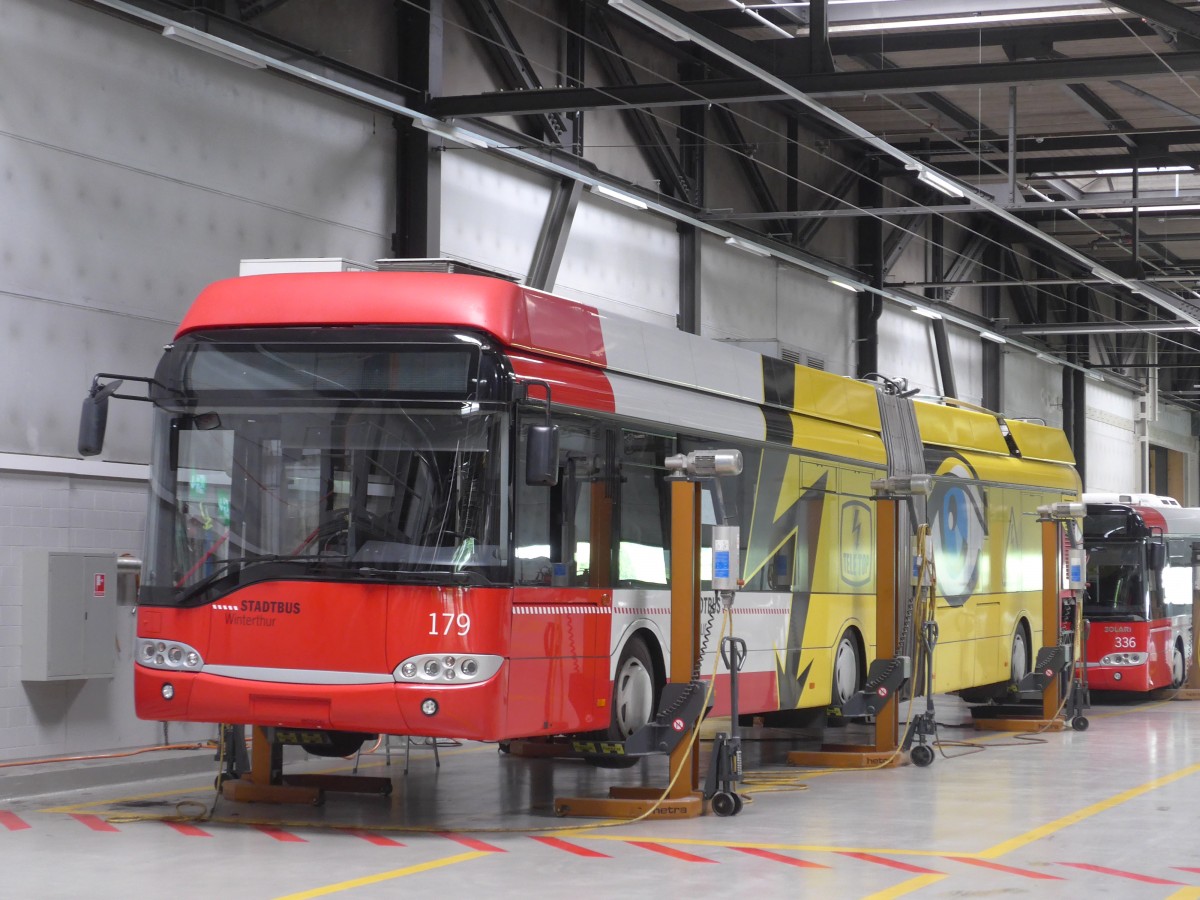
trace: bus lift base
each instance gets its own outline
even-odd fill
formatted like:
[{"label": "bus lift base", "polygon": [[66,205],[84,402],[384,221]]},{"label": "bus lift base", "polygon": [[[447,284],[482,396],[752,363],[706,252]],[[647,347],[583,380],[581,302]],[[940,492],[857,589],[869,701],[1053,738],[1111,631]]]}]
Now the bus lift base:
[{"label": "bus lift base", "polygon": [[[787,754],[787,764],[802,767],[855,768],[882,768],[899,766],[902,762],[894,738],[890,741],[880,739],[881,719],[875,718],[876,738],[875,745],[853,744],[824,744],[819,751],[792,751]],[[912,673],[909,657],[898,657],[889,659],[878,659],[871,663],[863,690],[851,697],[842,708],[842,717],[849,719],[862,719],[879,716],[893,702]]]},{"label": "bus lift base", "polygon": [[704,797],[697,791],[688,791],[680,796],[663,798],[663,789],[613,786],[609,791],[609,798],[555,798],[554,804],[555,814],[561,817],[575,817],[635,819],[653,809],[650,819],[684,819],[700,817],[704,810]]},{"label": "bus lift base", "polygon": [[704,707],[705,686],[699,681],[685,684],[669,684],[664,687],[656,719],[637,729],[625,742],[575,741],[573,754],[597,761],[629,760],[652,755],[670,754],[669,773],[673,773],[679,765],[691,770],[690,775],[683,771],[675,786],[664,789],[649,787],[611,787],[607,798],[554,798],[555,815],[563,817],[637,818],[649,812],[653,818],[696,818],[704,812],[704,796],[697,790],[696,775],[692,762],[693,749],[686,742]]},{"label": "bus lift base", "polygon": [[1064,730],[1067,722],[1061,717],[1050,719],[1044,718],[1042,705],[1030,703],[972,707],[970,711],[974,729],[984,731],[1019,732],[1055,732]]},{"label": "bus lift base", "polygon": [[393,787],[390,778],[353,775],[305,774],[286,776],[282,774],[282,747],[272,739],[272,733],[264,727],[253,726],[249,770],[239,777],[226,780],[218,775],[222,797],[233,802],[285,803],[321,805],[325,792],[368,793],[386,796],[391,794]]}]

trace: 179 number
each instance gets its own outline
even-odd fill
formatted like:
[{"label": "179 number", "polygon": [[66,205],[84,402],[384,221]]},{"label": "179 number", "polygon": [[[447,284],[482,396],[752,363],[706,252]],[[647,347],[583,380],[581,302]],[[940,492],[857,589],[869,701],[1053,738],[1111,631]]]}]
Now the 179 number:
[{"label": "179 number", "polygon": [[471,620],[468,613],[428,613],[431,621],[430,635],[448,635],[454,630],[458,636],[464,636],[469,633],[471,626]]}]

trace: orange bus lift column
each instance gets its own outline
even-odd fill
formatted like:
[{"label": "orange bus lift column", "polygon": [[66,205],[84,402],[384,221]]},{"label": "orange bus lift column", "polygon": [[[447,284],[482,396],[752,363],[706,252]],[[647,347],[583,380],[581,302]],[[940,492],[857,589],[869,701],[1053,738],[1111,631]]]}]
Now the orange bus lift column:
[{"label": "orange bus lift column", "polygon": [[1032,669],[1017,685],[1017,696],[1021,699],[1040,700],[1040,708],[1034,703],[975,707],[971,709],[975,729],[1010,732],[1043,732],[1063,730],[1069,717],[1073,729],[1081,731],[1087,728],[1088,720],[1080,714],[1082,703],[1073,703],[1067,718],[1059,714],[1065,691],[1070,691],[1077,702],[1081,691],[1086,691],[1086,674],[1067,683],[1061,677],[1071,666],[1086,665],[1086,660],[1076,660],[1073,655],[1074,625],[1069,633],[1063,630],[1064,599],[1077,611],[1083,600],[1076,592],[1081,589],[1082,573],[1078,577],[1080,589],[1062,585],[1064,529],[1073,527],[1071,520],[1081,518],[1085,511],[1082,503],[1055,503],[1037,508],[1042,530],[1042,619],[1043,645],[1039,649]]},{"label": "orange bus lift column", "polygon": [[[697,478],[695,457],[712,457],[707,463],[724,454],[737,470],[717,471],[711,474],[740,474],[742,466],[741,455],[736,451],[699,452],[669,459],[667,465],[687,474],[669,476],[671,491],[671,596],[670,681],[665,691],[674,687],[691,700],[676,711],[673,730],[681,738],[668,755],[668,784],[667,788],[610,786],[608,798],[554,798],[555,814],[566,817],[637,818],[649,812],[657,819],[697,818],[704,812],[704,796],[700,789],[699,756],[691,736],[703,707],[705,685],[694,678],[694,666],[699,654],[700,614],[700,548],[701,544],[700,483]],[[653,722],[631,736],[630,741],[654,726]],[[665,696],[660,706],[669,707]]]},{"label": "orange bus lift column", "polygon": [[876,591],[875,636],[876,658],[872,664],[863,690],[851,700],[851,715],[874,715],[874,736],[872,744],[826,744],[816,751],[791,751],[786,758],[790,765],[806,767],[855,768],[893,767],[901,763],[899,713],[896,699],[911,676],[911,659],[896,655],[898,626],[902,605],[915,603],[917,593],[902,583],[899,573],[908,571],[909,555],[902,547],[911,547],[911,541],[899,542],[900,527],[909,528],[909,508],[913,494],[929,494],[931,483],[927,476],[915,475],[905,478],[889,478],[872,482],[876,507]]}]

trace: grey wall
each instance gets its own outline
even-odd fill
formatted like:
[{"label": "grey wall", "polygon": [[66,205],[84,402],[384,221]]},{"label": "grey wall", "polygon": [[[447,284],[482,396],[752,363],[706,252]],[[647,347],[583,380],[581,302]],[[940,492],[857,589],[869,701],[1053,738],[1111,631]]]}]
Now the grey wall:
[{"label": "grey wall", "polygon": [[[95,371],[149,374],[191,299],[207,282],[236,274],[239,259],[274,256],[339,256],[370,260],[385,255],[394,216],[392,123],[361,108],[220,60],[67,0],[0,0],[0,334],[6,352],[0,357],[0,519],[0,759],[152,743],[162,730],[133,716],[128,653],[133,617],[123,608],[116,637],[123,664],[114,680],[28,685],[20,681],[22,593],[21,556],[26,547],[142,553],[146,486],[136,470],[109,463],[79,465],[75,449],[80,402]],[[104,460],[144,464],[148,454],[148,408],[138,403],[113,403]]]}]

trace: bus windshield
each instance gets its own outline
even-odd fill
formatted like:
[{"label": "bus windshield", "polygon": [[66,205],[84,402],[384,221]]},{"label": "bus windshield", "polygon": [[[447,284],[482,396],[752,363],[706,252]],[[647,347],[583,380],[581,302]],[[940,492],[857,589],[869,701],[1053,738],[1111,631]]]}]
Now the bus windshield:
[{"label": "bus windshield", "polygon": [[1084,614],[1088,619],[1104,619],[1143,620],[1147,617],[1148,587],[1143,578],[1145,567],[1143,556],[1144,551],[1141,543],[1115,544],[1110,543],[1088,547],[1087,575]]},{"label": "bus windshield", "polygon": [[507,578],[507,413],[482,411],[476,403],[458,403],[449,408],[407,408],[341,402],[326,406],[202,405],[187,415],[161,407],[156,411],[156,449],[152,469],[153,497],[142,601],[153,604],[201,603],[242,584],[267,578],[328,577],[494,584]]}]

